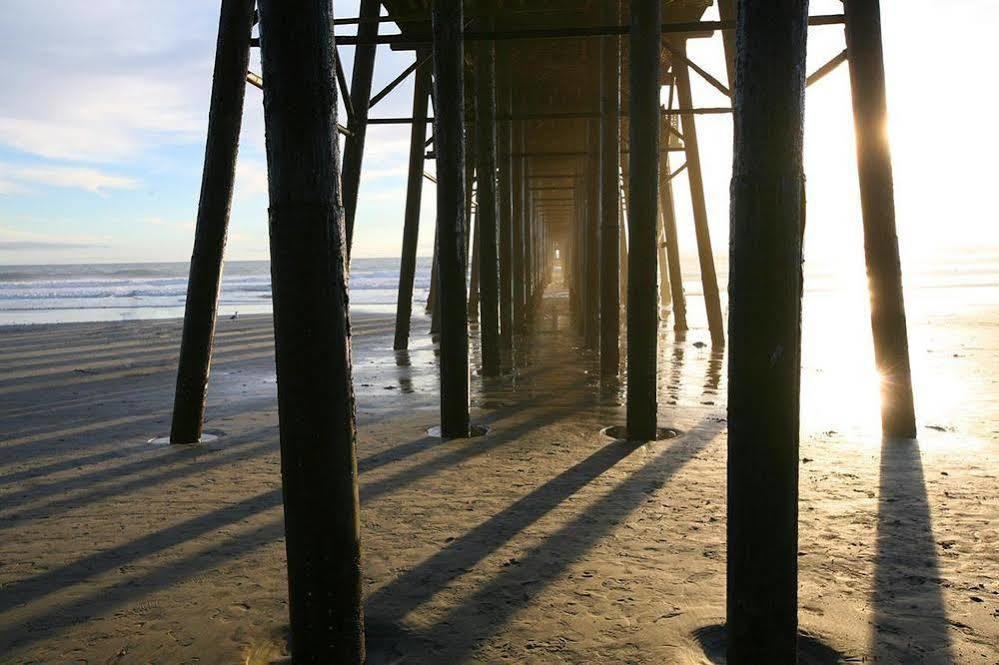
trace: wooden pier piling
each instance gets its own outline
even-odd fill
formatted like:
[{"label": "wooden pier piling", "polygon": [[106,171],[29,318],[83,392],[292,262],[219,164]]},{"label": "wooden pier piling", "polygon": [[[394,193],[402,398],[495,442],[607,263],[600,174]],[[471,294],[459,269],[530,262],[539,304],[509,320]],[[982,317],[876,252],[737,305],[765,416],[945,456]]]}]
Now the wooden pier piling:
[{"label": "wooden pier piling", "polygon": [[[524,166],[524,157],[520,154],[512,156],[513,209],[512,222],[512,245],[511,266],[513,307],[512,312],[514,330],[523,330],[526,318],[526,282],[524,273],[525,261],[525,246],[524,242],[525,232],[526,204],[528,183]],[[514,121],[513,126],[513,152],[523,153],[525,145],[525,129],[523,121]]]},{"label": "wooden pier piling", "polygon": [[662,8],[659,2],[631,0],[630,63],[630,154],[628,214],[629,240],[627,320],[628,324],[627,393],[627,433],[630,441],[655,440],[657,431],[657,365],[658,315],[655,241],[658,209],[661,55],[661,36]]},{"label": "wooden pier piling", "polygon": [[[499,266],[499,311],[500,343],[502,348],[509,349],[513,347],[513,284],[512,271],[513,207],[512,158],[513,149],[512,120],[501,120],[496,123],[497,145],[497,161],[498,225],[499,239],[498,244]],[[497,88],[499,113],[504,116],[512,115],[513,83],[510,69],[512,53],[508,47],[503,47],[498,55],[503,56],[497,58]]]},{"label": "wooden pier piling", "polygon": [[475,46],[475,86],[477,182],[477,215],[481,236],[477,241],[479,252],[479,324],[482,359],[482,373],[487,376],[496,376],[500,373],[499,266],[498,226],[499,210],[496,173],[497,157],[496,112],[497,108],[495,46],[492,41],[482,41]]},{"label": "wooden pier piling", "polygon": [[858,169],[864,228],[865,252],[870,289],[871,315],[876,361],[881,378],[881,409],[883,433],[886,437],[913,438],[916,432],[906,321],[896,227],[892,164],[887,132],[887,108],[879,0],[845,0],[845,27],[856,134]]},{"label": "wooden pier piling", "polygon": [[355,427],[347,289],[345,224],[341,205],[332,2],[303,5],[275,0],[259,0],[266,136],[270,204],[269,215],[282,478],[289,594],[291,652],[295,662],[360,664],[365,661]]},{"label": "wooden pier piling", "polygon": [[596,351],[600,350],[600,307],[601,303],[600,288],[601,262],[600,231],[601,218],[600,201],[600,183],[599,154],[600,125],[599,120],[586,122],[586,143],[588,156],[583,161],[582,170],[583,174],[580,185],[581,206],[579,210],[579,220],[584,226],[586,237],[587,256],[585,266],[585,285],[583,290],[585,313],[584,340],[586,347]]},{"label": "wooden pier piling", "polygon": [[[620,361],[620,260],[619,256],[620,216],[620,95],[620,37],[603,37],[600,43],[600,97],[601,107],[599,153],[600,193],[600,241],[601,245],[600,266],[600,358],[601,376],[618,377]],[[605,13],[607,19],[620,20],[616,1],[612,10]]]},{"label": "wooden pier piling", "polygon": [[442,436],[450,438],[467,437],[470,431],[469,412],[468,311],[466,284],[465,155],[464,124],[465,117],[463,13],[461,0],[434,0],[432,11],[434,86],[435,100],[450,100],[434,110],[434,132],[437,161],[437,216],[441,319],[440,343],[441,421]]},{"label": "wooden pier piling", "polygon": [[358,197],[370,102],[373,73],[377,46],[373,42],[377,36],[380,23],[376,20],[379,16],[381,4],[380,0],[360,0],[357,37],[364,42],[355,46],[352,78],[350,90],[350,107],[354,112],[348,123],[349,134],[345,135],[342,171],[341,175],[347,239],[347,252],[348,262],[351,253]]},{"label": "wooden pier piling", "polygon": [[[678,237],[672,183],[670,176],[670,166],[669,153],[665,151],[660,171],[660,200],[663,235],[668,273],[668,286],[670,290],[674,331],[681,332],[688,330],[685,293],[683,289],[682,270],[678,245]],[[668,144],[668,133],[662,140]],[[672,120],[668,118],[664,121],[668,123]]]},{"label": "wooden pier piling", "polygon": [[[689,70],[683,61],[674,63],[673,68],[676,81],[680,109],[685,112],[681,113],[688,178],[694,217],[695,234],[697,243],[702,285],[712,344],[719,347],[724,345],[725,337],[716,272],[711,244],[696,125],[695,114],[689,112],[693,107]],[[677,52],[686,59],[686,40],[680,40],[676,47]]]},{"label": "wooden pier piling", "polygon": [[[535,292],[535,283],[533,270],[535,231],[535,209],[533,192],[529,189],[525,193],[526,198],[525,211],[524,258],[525,298],[525,320],[530,318],[533,313],[532,308]],[[524,156],[525,179],[529,184],[532,171],[532,160]]]},{"label": "wooden pier piling", "polygon": [[231,206],[249,60],[249,42],[253,19],[254,0],[222,0],[206,146],[194,244],[189,271],[189,278],[170,436],[171,444],[197,443],[202,435],[223,261]]},{"label": "wooden pier piling", "polygon": [[805,59],[808,11],[808,0],[744,0],[740,5],[734,125],[735,133],[731,218],[729,299],[727,651],[729,664],[797,663],[797,536],[799,405],[802,276],[802,240],[805,210],[802,152],[804,115]]},{"label": "wooden pier piling", "polygon": [[[413,295],[417,257],[417,250],[424,175],[428,104],[432,85],[430,71],[426,68],[419,68],[416,73],[413,106],[413,117],[418,121],[411,124],[410,152],[401,259],[394,342],[393,349],[404,350],[408,348],[410,331]],[[421,49],[416,56],[418,60],[426,57],[427,52]]]},{"label": "wooden pier piling", "polygon": [[479,310],[479,242],[481,234],[480,219],[477,210],[476,212],[473,225],[474,233],[471,239],[470,260],[469,292],[467,305],[468,319],[471,321],[477,321]]}]

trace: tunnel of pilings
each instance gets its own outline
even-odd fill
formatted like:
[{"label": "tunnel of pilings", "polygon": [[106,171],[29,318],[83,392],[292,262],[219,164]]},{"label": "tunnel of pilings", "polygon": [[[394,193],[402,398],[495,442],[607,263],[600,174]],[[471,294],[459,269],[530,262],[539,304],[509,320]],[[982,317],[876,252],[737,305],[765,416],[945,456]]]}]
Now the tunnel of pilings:
[{"label": "tunnel of pilings", "polygon": [[[224,250],[246,86],[263,90],[267,146],[272,282],[292,650],[296,662],[364,662],[360,536],[347,279],[361,181],[366,130],[373,125],[400,124],[411,128],[394,347],[404,350],[409,343],[422,195],[436,195],[437,210],[430,300],[427,304],[439,349],[441,435],[459,439],[476,433],[469,412],[469,320],[477,320],[482,376],[495,376],[533,318],[556,263],[568,291],[573,325],[584,346],[599,355],[600,375],[627,385],[625,439],[641,442],[658,436],[657,339],[662,319],[682,333],[688,308],[703,307],[714,347],[728,346],[728,650],[730,663],[795,662],[797,626],[797,490],[802,238],[805,216],[802,134],[805,89],[845,62],[849,65],[876,361],[883,379],[882,418],[885,437],[914,437],[915,428],[895,220],[878,0],[845,0],[843,14],[809,16],[806,0],[718,0],[717,19],[705,19],[712,0],[481,0],[361,0],[358,17],[336,14],[336,2],[291,3],[279,0],[222,0],[208,133],[171,430],[172,444],[193,444],[201,439]],[[719,295],[699,153],[697,120],[705,114],[731,114],[734,128],[727,329]],[[673,177],[687,173],[703,299],[688,303],[681,280]],[[843,52],[811,73],[804,70],[808,29],[842,29]],[[412,63],[381,91],[372,86],[377,47],[413,52]],[[409,76],[415,80],[410,116],[380,117],[376,104]],[[687,56],[690,40],[713,40],[724,53],[727,71],[711,73]],[[694,76],[707,82],[731,102],[719,107],[697,106],[690,86]],[[249,71],[250,51],[261,50],[262,72]],[[353,71],[345,72],[338,55],[354,48]],[[427,160],[435,160],[436,177],[427,176]]]}]

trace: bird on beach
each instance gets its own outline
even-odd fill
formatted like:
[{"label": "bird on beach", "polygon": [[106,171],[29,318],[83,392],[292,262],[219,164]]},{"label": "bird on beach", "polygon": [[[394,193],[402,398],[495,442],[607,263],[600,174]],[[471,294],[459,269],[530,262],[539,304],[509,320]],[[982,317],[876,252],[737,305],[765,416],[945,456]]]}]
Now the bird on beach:
[{"label": "bird on beach", "polygon": [[237,310],[234,314],[229,317],[230,320],[234,321],[238,319],[238,312]]}]

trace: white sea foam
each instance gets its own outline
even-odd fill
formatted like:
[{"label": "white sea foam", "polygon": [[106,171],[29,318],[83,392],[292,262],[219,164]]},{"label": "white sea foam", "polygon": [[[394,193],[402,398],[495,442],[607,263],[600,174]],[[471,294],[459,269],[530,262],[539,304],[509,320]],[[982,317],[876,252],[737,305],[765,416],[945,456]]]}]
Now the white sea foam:
[{"label": "white sea foam", "polygon": [[[0,324],[19,323],[182,317],[186,294],[188,265],[180,263],[157,264],[114,264],[0,267]],[[227,263],[224,270],[220,300],[220,314],[269,312],[271,307],[270,267],[267,262],[236,262]],[[398,259],[358,259],[353,260],[350,281],[351,303],[355,309],[385,311],[393,309],[397,298],[398,278]],[[418,262],[413,299],[418,302],[426,299],[430,280],[430,260],[421,258]]]}]

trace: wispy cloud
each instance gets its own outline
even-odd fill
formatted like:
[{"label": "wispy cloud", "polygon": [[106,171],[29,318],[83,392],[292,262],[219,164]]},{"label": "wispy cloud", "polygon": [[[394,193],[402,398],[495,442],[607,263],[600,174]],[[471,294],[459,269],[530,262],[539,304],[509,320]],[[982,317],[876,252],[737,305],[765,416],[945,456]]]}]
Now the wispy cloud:
[{"label": "wispy cloud", "polygon": [[198,138],[203,131],[214,41],[210,36],[214,20],[193,2],[159,3],[130,3],[113,0],[95,0],[85,3],[63,0],[41,3],[25,0],[11,0],[17,8],[7,7],[14,19],[0,25],[0,86],[5,92],[0,103],[0,144],[26,153],[52,159],[103,162],[118,160],[157,145]]},{"label": "wispy cloud", "polygon": [[0,227],[0,252],[56,251],[63,250],[93,249],[107,246],[102,239],[75,236],[55,237]]},{"label": "wispy cloud", "polygon": [[45,250],[88,249],[102,246],[95,243],[89,243],[54,241],[9,240],[0,240],[0,252]]},{"label": "wispy cloud", "polygon": [[78,189],[98,193],[112,189],[126,189],[135,187],[138,183],[134,178],[110,174],[94,168],[67,166],[23,166],[0,163],[0,193],[23,193],[30,190],[32,185],[40,185],[52,187]]}]

